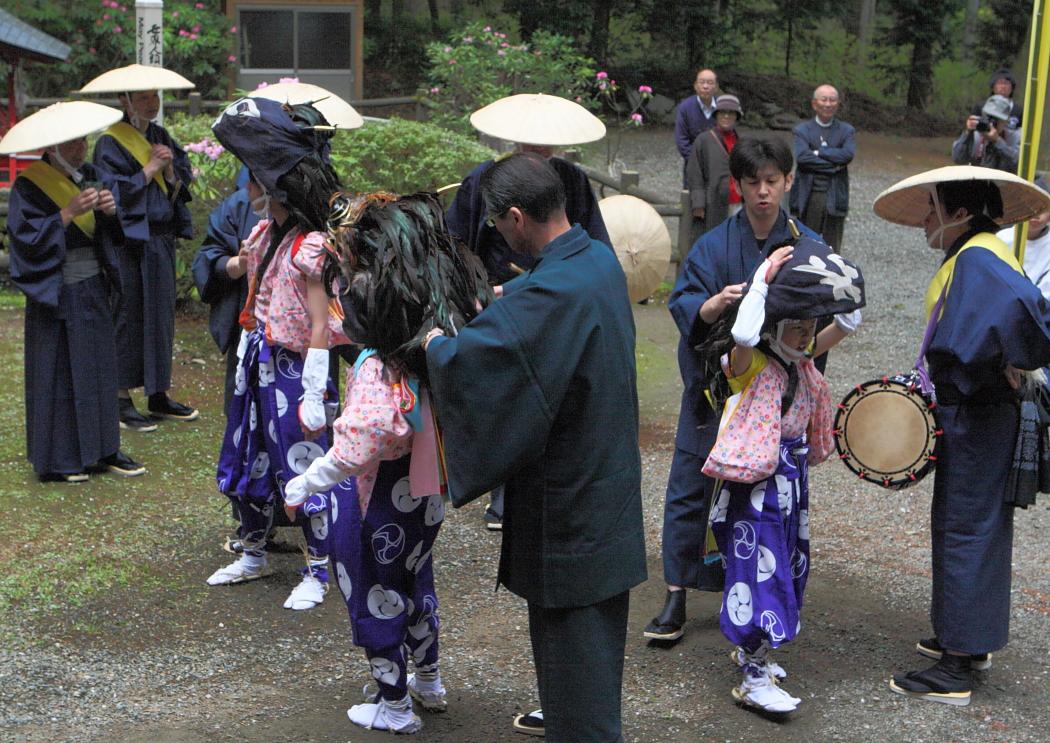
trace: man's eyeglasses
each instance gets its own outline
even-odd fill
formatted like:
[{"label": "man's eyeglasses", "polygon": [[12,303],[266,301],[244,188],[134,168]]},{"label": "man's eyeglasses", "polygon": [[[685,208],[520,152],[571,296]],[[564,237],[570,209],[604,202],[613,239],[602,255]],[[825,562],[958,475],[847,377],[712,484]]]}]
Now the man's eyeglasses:
[{"label": "man's eyeglasses", "polygon": [[496,225],[495,220],[505,216],[506,212],[501,213],[503,214],[495,214],[489,213],[486,217],[485,221],[485,225],[491,228],[495,228]]}]

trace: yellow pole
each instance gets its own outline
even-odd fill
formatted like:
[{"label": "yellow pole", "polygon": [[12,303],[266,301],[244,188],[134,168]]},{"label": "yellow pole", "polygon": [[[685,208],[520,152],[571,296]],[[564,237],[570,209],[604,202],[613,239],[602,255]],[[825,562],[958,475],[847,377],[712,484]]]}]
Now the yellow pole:
[{"label": "yellow pole", "polygon": [[[1047,0],[1034,0],[1033,5],[1029,58],[1027,72],[1025,102],[1023,110],[1023,121],[1022,136],[1017,175],[1029,181],[1035,180],[1044,112],[1047,94],[1048,74],[1050,70],[1050,14],[1047,7]],[[1015,227],[1015,253],[1019,261],[1023,265],[1028,226],[1027,220]]]}]

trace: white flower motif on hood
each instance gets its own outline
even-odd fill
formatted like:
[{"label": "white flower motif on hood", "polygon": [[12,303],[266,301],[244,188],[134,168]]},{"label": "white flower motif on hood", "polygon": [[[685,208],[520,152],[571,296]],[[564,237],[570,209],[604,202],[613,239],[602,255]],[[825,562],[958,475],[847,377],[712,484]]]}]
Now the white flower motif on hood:
[{"label": "white flower motif on hood", "polygon": [[795,266],[793,270],[817,275],[823,277],[818,283],[831,286],[834,300],[839,301],[848,298],[854,302],[860,302],[862,297],[861,289],[852,282],[859,277],[859,271],[845,263],[840,255],[832,253],[827,257],[840,269],[841,273],[830,269],[826,263],[818,256],[814,255],[809,257],[809,265]]}]

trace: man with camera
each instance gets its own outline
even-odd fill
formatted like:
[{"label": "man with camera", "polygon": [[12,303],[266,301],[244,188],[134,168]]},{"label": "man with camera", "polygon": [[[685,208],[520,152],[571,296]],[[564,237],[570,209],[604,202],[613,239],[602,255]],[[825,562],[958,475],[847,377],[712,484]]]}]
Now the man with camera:
[{"label": "man with camera", "polygon": [[993,95],[987,99],[981,110],[981,115],[971,115],[967,118],[963,132],[952,145],[952,159],[955,164],[989,167],[1016,173],[1020,143],[1020,131],[1008,126],[1012,105],[1010,100],[1000,95]]}]

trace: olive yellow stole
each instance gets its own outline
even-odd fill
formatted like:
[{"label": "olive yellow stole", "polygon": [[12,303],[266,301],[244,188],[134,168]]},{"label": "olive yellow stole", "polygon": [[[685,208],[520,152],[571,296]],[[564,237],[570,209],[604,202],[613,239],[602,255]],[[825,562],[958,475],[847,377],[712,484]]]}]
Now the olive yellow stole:
[{"label": "olive yellow stole", "polygon": [[[143,168],[149,163],[153,147],[140,131],[126,122],[121,121],[114,124],[107,129],[105,133],[112,137],[132,155]],[[168,194],[168,186],[160,170],[153,175],[153,180],[160,186],[164,193]]]},{"label": "olive yellow stole", "polygon": [[[60,209],[64,208],[74,198],[80,193],[79,189],[68,177],[45,161],[41,160],[35,162],[22,172],[20,176],[26,178],[35,185]],[[96,227],[94,212],[89,211],[73,218],[73,223],[88,237],[93,239]]]},{"label": "olive yellow stole", "polygon": [[928,287],[925,297],[925,315],[928,320],[942,293],[946,296],[950,288],[952,282],[955,263],[958,257],[966,250],[972,247],[981,247],[987,249],[1013,269],[1023,275],[1024,271],[1013,252],[1003,241],[993,234],[988,232],[983,232],[975,235],[963,245],[955,255],[945,261],[934,275]]}]

